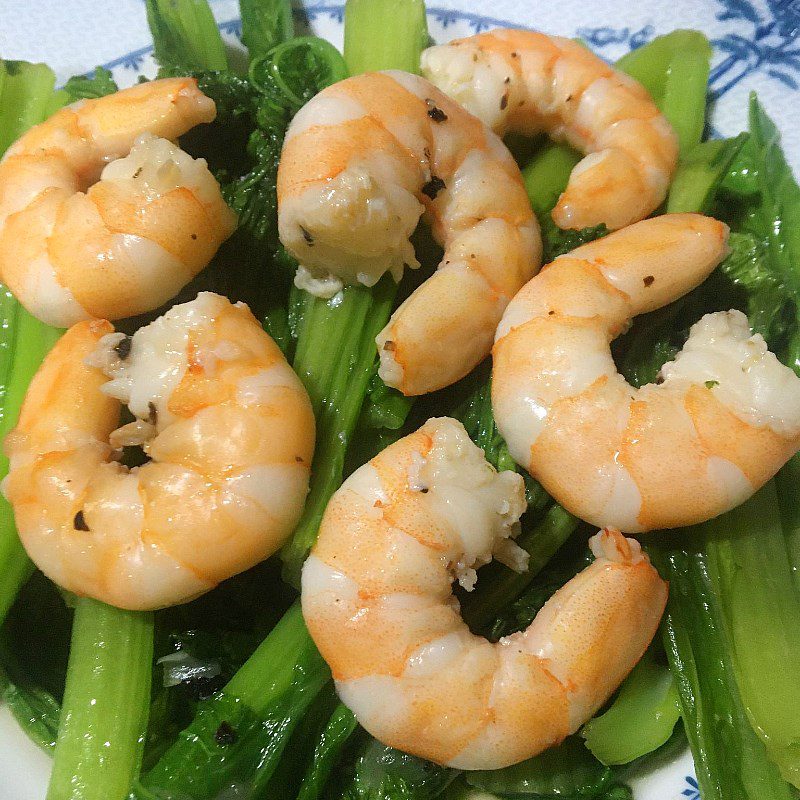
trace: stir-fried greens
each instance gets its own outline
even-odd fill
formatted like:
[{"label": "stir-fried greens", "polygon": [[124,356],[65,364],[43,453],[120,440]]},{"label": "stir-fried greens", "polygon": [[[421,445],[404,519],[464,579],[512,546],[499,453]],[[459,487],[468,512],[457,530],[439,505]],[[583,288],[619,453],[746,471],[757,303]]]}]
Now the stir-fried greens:
[{"label": "stir-fried greens", "polygon": [[[643,541],[671,589],[663,632],[608,706],[560,746],[507,769],[463,774],[387,748],[368,735],[336,697],[329,671],[306,631],[296,594],[300,568],[315,540],[325,506],[347,473],[430,416],[455,415],[498,470],[518,469],[494,423],[485,366],[448,389],[412,401],[386,386],[377,374],[374,339],[416,276],[407,276],[398,288],[387,276],[372,289],[349,286],[332,300],[318,299],[291,285],[296,265],[277,240],[276,174],[284,135],[294,113],[321,89],[353,73],[390,68],[418,72],[421,51],[429,43],[422,0],[349,0],[346,7],[344,56],[322,39],[296,35],[287,0],[241,0],[242,34],[249,61],[239,64],[227,53],[206,0],[147,0],[147,14],[162,75],[193,75],[219,109],[216,121],[181,138],[182,147],[208,161],[240,226],[204,272],[180,293],[178,302],[206,288],[248,303],[283,350],[308,390],[318,424],[310,494],[300,523],[282,553],[187,605],[153,613],[122,611],[92,600],[62,595],[31,565],[15,533],[10,505],[0,498],[0,676],[3,698],[31,738],[55,756],[49,800],[284,798],[291,800],[416,800],[505,797],[631,798],[626,781],[690,741],[703,800],[796,798],[800,780],[800,463],[797,457],[745,505],[695,529],[652,535]],[[661,366],[678,352],[692,323],[708,311],[739,307],[784,362],[800,374],[800,191],[783,156],[775,127],[752,96],[749,131],[731,139],[703,141],[711,45],[698,31],[676,31],[634,51],[617,64],[646,87],[679,135],[681,159],[664,211],[704,211],[731,225],[731,254],[707,282],[674,304],[642,317],[614,346],[619,369],[635,386],[654,381]],[[465,621],[492,641],[527,626],[548,598],[592,559],[586,543],[591,531],[525,474],[527,506],[517,543],[530,554],[529,570],[521,575],[498,563],[482,567],[475,592],[459,594]],[[0,61],[0,151],[67,102],[106,95],[118,89],[107,69],[71,79],[58,91],[46,65]],[[35,321],[4,288],[0,298],[0,435],[13,428],[27,384],[60,332]],[[546,261],[607,233],[604,227],[562,232],[549,215],[578,157],[565,145],[538,143],[517,149],[529,198],[542,226]],[[432,243],[421,232],[417,250],[424,269],[435,265]],[[133,331],[147,320],[136,318],[123,326]]]}]

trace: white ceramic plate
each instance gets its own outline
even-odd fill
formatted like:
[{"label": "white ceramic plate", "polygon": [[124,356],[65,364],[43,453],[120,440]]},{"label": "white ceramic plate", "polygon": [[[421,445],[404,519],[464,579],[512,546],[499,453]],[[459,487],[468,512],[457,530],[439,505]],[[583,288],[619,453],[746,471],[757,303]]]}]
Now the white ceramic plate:
[{"label": "white ceramic plate", "polygon": [[[796,173],[800,164],[800,128],[790,116],[800,100],[800,49],[800,7],[792,0],[668,0],[561,0],[549,3],[533,0],[429,0],[429,28],[438,43],[502,25],[531,27],[555,34],[581,37],[603,56],[612,60],[658,35],[684,26],[703,30],[716,46],[710,85],[716,101],[711,122],[713,132],[729,136],[746,128],[747,94],[754,89],[783,132],[786,153]],[[140,74],[151,76],[156,72],[143,0],[120,0],[102,4],[92,0],[0,0],[0,56],[49,63],[60,80],[102,64],[110,68],[121,87],[132,84]],[[45,797],[50,759],[27,740],[5,708],[0,708],[0,800],[38,800]],[[700,800],[690,755],[688,751],[633,784],[637,800]],[[343,2],[307,0],[296,8],[297,22],[341,47]],[[237,0],[210,0],[224,37],[235,47],[240,29]]]}]

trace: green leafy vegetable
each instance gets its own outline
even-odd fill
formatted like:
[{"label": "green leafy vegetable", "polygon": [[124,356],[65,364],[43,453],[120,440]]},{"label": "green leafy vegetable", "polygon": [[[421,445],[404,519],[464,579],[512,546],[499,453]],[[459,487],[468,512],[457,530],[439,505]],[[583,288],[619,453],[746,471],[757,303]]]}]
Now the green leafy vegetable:
[{"label": "green leafy vegetable", "polygon": [[83,99],[94,99],[114,93],[119,89],[109,70],[103,67],[97,67],[92,75],[71,76],[62,89],[68,96],[70,103]]},{"label": "green leafy vegetable", "polygon": [[0,698],[7,706],[21,728],[32,741],[45,751],[51,753],[55,749],[60,713],[60,706],[53,696],[38,686],[18,684],[8,682],[0,694]]},{"label": "green leafy vegetable", "polygon": [[254,796],[265,787],[274,773],[292,733],[330,677],[328,669],[312,642],[305,627],[300,608],[297,602],[285,615],[255,652],[221,691],[199,705],[197,715],[153,768],[141,777],[130,796],[139,800],[195,800],[216,798],[222,790],[232,785],[247,786]]},{"label": "green leafy vegetable", "polygon": [[728,139],[717,139],[703,142],[690,149],[681,160],[672,181],[669,192],[666,211],[670,213],[693,211],[709,213],[718,190],[730,172],[731,165],[747,140],[747,134]]},{"label": "green leafy vegetable", "polygon": [[676,132],[682,157],[700,142],[705,125],[707,89],[712,49],[708,40],[701,32],[694,30],[678,30],[666,35],[658,37],[651,42],[633,51],[619,60],[615,66],[644,85]]},{"label": "green leafy vegetable", "polygon": [[164,74],[188,74],[198,70],[226,70],[228,63],[223,42],[207,0],[146,0],[147,17],[154,43],[154,54]]},{"label": "green leafy vegetable", "polygon": [[612,770],[598,762],[587,749],[578,736],[568,737],[560,746],[545,751],[535,757],[503,769],[488,771],[465,772],[465,780],[470,786],[502,796],[543,798],[560,796],[588,798],[597,797],[614,782]]},{"label": "green leafy vegetable", "polygon": [[[4,438],[15,424],[29,383],[44,357],[59,337],[61,332],[41,323],[24,310],[5,287],[0,284],[0,440]],[[42,121],[55,110],[62,97],[57,100],[53,90],[55,78],[51,70],[43,64],[0,60],[0,154],[31,126]],[[12,509],[4,497],[0,495],[0,622],[4,619],[20,588],[31,574],[32,566],[17,536]],[[8,473],[8,460],[0,449],[0,479]]]},{"label": "green leafy vegetable", "polygon": [[796,677],[800,672],[800,598],[795,589],[784,540],[774,483],[770,482],[747,502],[722,517],[710,521],[702,526],[705,537],[709,578],[718,598],[729,636],[734,672],[744,708],[755,730],[763,741],[769,756],[779,767],[786,780],[800,788],[800,717],[795,712],[800,706],[800,689]]},{"label": "green leafy vegetable", "polygon": [[484,631],[492,624],[500,609],[504,608],[522,593],[578,527],[579,520],[557,504],[553,504],[539,521],[518,536],[515,542],[529,554],[528,571],[517,573],[502,565],[494,562],[481,569],[476,589],[462,598],[462,615],[473,630]]},{"label": "green leafy vegetable", "polygon": [[247,47],[251,61],[264,55],[275,46],[292,38],[294,29],[291,3],[287,0],[239,0],[242,28],[241,36],[243,44]]},{"label": "green leafy vegetable", "polygon": [[65,692],[54,755],[53,771],[47,797],[51,800],[123,800],[139,768],[149,709],[153,638],[153,617],[151,613],[120,610],[88,598],[82,598],[77,602]]},{"label": "green leafy vegetable", "polygon": [[276,110],[281,111],[285,108],[292,116],[321,89],[346,78],[348,73],[343,57],[335,47],[325,40],[310,36],[291,39],[276,46],[252,62],[249,71],[249,76],[252,83],[264,96],[268,104],[274,97],[278,99]]},{"label": "green leafy vegetable", "polygon": [[667,667],[658,663],[650,650],[638,664],[625,682],[610,708],[603,714],[590,720],[583,728],[581,733],[589,749],[599,761],[607,765],[626,764],[659,748],[668,741],[680,717],[679,697],[674,678]]},{"label": "green leafy vegetable", "polygon": [[729,239],[731,252],[719,267],[720,273],[728,278],[739,294],[739,298],[731,297],[731,304],[744,310],[754,331],[763,335],[772,349],[779,351],[789,331],[795,299],[787,287],[770,267],[767,245],[749,233],[731,232]]},{"label": "green leafy vegetable", "polygon": [[297,800],[320,800],[332,772],[341,758],[343,751],[358,727],[355,717],[349,709],[340,703],[332,713],[329,720],[316,745],[310,765],[303,777]]},{"label": "green leafy vegetable", "polygon": [[345,7],[345,33],[344,50],[350,72],[354,74],[381,69],[397,69],[413,73],[419,72],[421,51],[429,45],[425,5],[423,0],[347,0]]},{"label": "green leafy vegetable", "polygon": [[0,154],[4,153],[7,148],[29,128],[39,123],[56,110],[53,106],[55,77],[53,72],[46,65],[0,59]]},{"label": "green leafy vegetable", "polygon": [[333,779],[332,784],[335,788],[330,800],[431,800],[440,795],[457,776],[458,771],[437,765],[386,746],[366,735],[362,735],[353,760]]},{"label": "green leafy vegetable", "polygon": [[654,552],[661,573],[670,583],[670,598],[664,622],[665,647],[679,690],[682,716],[691,747],[701,794],[704,800],[728,800],[733,797],[749,800],[790,800],[792,793],[775,766],[767,759],[764,747],[749,724],[734,677],[722,608],[709,576],[708,560],[703,550],[703,541],[693,529],[676,541],[675,533]]}]

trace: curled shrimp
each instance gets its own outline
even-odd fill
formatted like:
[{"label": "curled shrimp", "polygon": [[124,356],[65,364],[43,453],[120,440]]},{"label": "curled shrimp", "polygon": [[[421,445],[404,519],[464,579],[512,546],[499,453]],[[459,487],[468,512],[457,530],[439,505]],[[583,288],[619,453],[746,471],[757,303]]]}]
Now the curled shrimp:
[{"label": "curled shrimp", "polygon": [[[280,351],[246,307],[211,293],[201,293],[194,301],[176,306],[128,339],[105,321],[84,321],[73,326],[56,345],[32,381],[17,424],[4,443],[11,465],[3,490],[12,505],[21,541],[37,566],[60,586],[123,608],[150,609],[184,602],[214,587],[218,582],[263,560],[280,546],[297,522],[305,500],[314,441],[314,420],[307,394]],[[141,445],[150,461],[131,470],[114,460],[123,446]],[[136,419],[118,429],[121,401],[126,403]]]},{"label": "curled shrimp", "polygon": [[206,266],[222,242],[233,232],[236,222],[204,160],[191,158],[170,141],[197,125],[212,121],[216,113],[214,102],[200,91],[194,78],[171,78],[144,83],[105,97],[81,101],[63,109],[22,136],[7,152],[0,165],[0,277],[24,306],[40,320],[61,328],[89,318],[119,319],[152,310],[165,303]]},{"label": "curled shrimp", "polygon": [[777,472],[800,445],[800,380],[769,351],[761,335],[751,335],[746,317],[737,310],[708,314],[693,326],[682,352],[661,369],[659,383],[632,388],[616,370],[609,344],[639,314],[665,306],[702,282],[727,253],[727,225],[697,214],[671,214],[643,221],[557,258],[523,288],[508,307],[496,335],[491,399],[497,424],[514,457],[568,510],[593,524],[634,532],[695,524],[718,515],[740,504]]},{"label": "curled shrimp", "polygon": [[609,529],[590,540],[596,560],[552,597],[527,629],[493,644],[470,632],[460,616],[451,585],[455,578],[469,588],[475,583],[475,568],[501,554],[513,564],[515,546],[509,539],[525,506],[523,481],[515,472],[495,472],[456,420],[430,419],[420,430],[396,442],[350,476],[333,497],[323,518],[318,541],[303,569],[302,608],[310,634],[332,670],[339,695],[361,724],[382,743],[460,769],[495,769],[529,758],[578,729],[608,698],[640,658],[655,633],[666,602],[667,588],[636,543]]},{"label": "curled shrimp", "polygon": [[279,232],[282,242],[301,264],[295,283],[319,296],[331,296],[346,283],[375,284],[386,271],[399,281],[405,266],[419,267],[410,238],[424,210],[445,253],[438,270],[399,307],[377,339],[381,378],[407,395],[421,394],[447,385],[464,376],[489,353],[494,330],[508,301],[541,264],[541,238],[515,162],[497,136],[423,79],[397,71],[360,75],[337,83],[318,94],[297,114],[288,130],[278,173]]},{"label": "curled shrimp", "polygon": [[616,70],[577,42],[532,31],[500,29],[427,49],[422,55],[422,74],[501,135],[512,132],[529,136],[544,131],[557,141],[564,140],[586,155],[572,171],[567,187],[551,214],[560,228],[582,228],[602,223],[615,230],[647,217],[664,199],[677,162],[678,144],[674,130],[658,110],[648,92],[635,80]]}]

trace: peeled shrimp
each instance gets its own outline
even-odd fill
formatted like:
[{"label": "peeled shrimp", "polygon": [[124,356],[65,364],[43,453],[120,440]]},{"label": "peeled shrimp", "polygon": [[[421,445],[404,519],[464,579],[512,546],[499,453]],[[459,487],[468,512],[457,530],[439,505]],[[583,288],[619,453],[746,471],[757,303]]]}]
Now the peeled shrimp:
[{"label": "peeled shrimp", "polygon": [[236,222],[204,160],[194,159],[169,142],[199,124],[212,121],[216,113],[214,102],[200,91],[194,78],[175,78],[147,82],[99,99],[81,101],[60,111],[22,136],[7,152],[0,165],[0,277],[34,317],[60,328],[88,318],[118,319],[153,310],[171,298],[206,266],[222,242],[233,232]]},{"label": "peeled shrimp", "polygon": [[[307,393],[276,345],[245,306],[211,293],[201,293],[194,301],[177,306],[128,339],[105,321],[84,321],[73,326],[56,345],[31,383],[17,426],[5,440],[11,466],[3,489],[13,508],[21,541],[37,566],[60,586],[123,608],[150,609],[187,601],[274,553],[297,523],[305,500],[314,441],[314,421]],[[123,446],[141,445],[151,461],[131,470],[114,460]],[[136,419],[118,429],[121,401],[126,403]]]},{"label": "peeled shrimp", "polygon": [[422,53],[422,73],[443,91],[489,125],[500,136],[513,132],[529,136],[544,131],[557,141],[565,140],[587,156],[573,169],[570,180],[551,215],[560,228],[582,228],[603,223],[615,230],[647,217],[663,201],[677,162],[678,144],[674,130],[658,110],[648,92],[635,80],[616,70],[577,42],[530,31],[499,29],[428,49]]},{"label": "peeled shrimp", "polygon": [[302,608],[310,634],[332,670],[340,698],[374,737],[391,746],[458,769],[495,769],[529,758],[578,729],[608,698],[640,658],[655,633],[666,602],[667,588],[637,544],[612,530],[599,532],[590,542],[597,560],[552,597],[527,629],[493,644],[469,632],[450,589],[455,578],[469,589],[475,582],[475,568],[489,561],[493,553],[523,570],[526,565],[510,537],[525,506],[523,481],[515,472],[495,472],[455,419],[430,419],[420,430],[396,442],[350,476],[333,497],[325,513],[317,543],[302,574]]},{"label": "peeled shrimp", "polygon": [[541,238],[515,162],[496,135],[423,79],[400,71],[359,75],[329,87],[312,99],[295,117],[287,133],[278,174],[279,231],[282,242],[300,263],[296,284],[319,296],[330,297],[348,282],[373,286],[387,271],[398,281],[405,267],[418,267],[410,237],[424,211],[446,253],[437,271],[402,304],[377,338],[381,378],[407,395],[421,394],[447,385],[464,376],[489,353],[494,330],[508,301],[540,266]]},{"label": "peeled shrimp", "polygon": [[769,351],[761,335],[752,335],[746,317],[737,311],[708,314],[695,324],[681,353],[661,369],[659,383],[633,389],[617,371],[608,345],[628,326],[633,316],[665,306],[702,282],[727,253],[727,226],[697,214],[672,214],[646,220],[559,257],[521,290],[507,309],[498,330],[494,352],[492,401],[496,422],[513,455],[568,510],[590,523],[632,532],[689,525],[717,516],[743,502],[771,477],[800,446],[800,380]]}]

